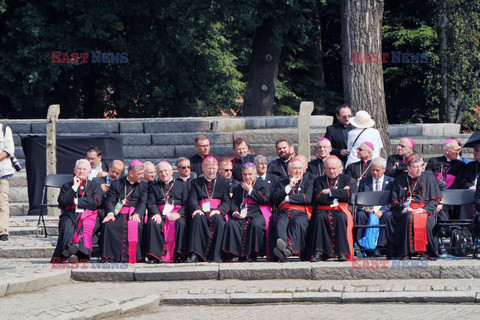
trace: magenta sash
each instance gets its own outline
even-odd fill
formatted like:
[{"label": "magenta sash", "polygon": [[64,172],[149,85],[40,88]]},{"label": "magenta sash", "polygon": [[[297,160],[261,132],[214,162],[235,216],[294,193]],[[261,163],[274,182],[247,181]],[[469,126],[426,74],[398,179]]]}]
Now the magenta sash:
[{"label": "magenta sash", "polygon": [[[212,210],[217,209],[220,204],[221,204],[221,200],[220,199],[216,199],[206,198],[199,201],[199,206],[202,207],[202,204],[205,203],[210,203],[210,209]],[[225,214],[226,221],[228,222],[229,218],[228,214]]]},{"label": "magenta sash", "polygon": [[119,210],[119,214],[127,214],[128,216],[128,247],[129,263],[136,263],[136,257],[138,238],[138,222],[133,221],[129,219],[135,210],[135,207],[122,207],[120,211]]},{"label": "magenta sash", "polygon": [[[93,232],[98,214],[98,210],[93,211],[86,209],[81,215],[78,220],[78,225],[77,230],[72,240],[72,243],[80,243],[80,241],[83,237],[83,242],[85,247],[91,251],[92,251],[92,240]],[[79,232],[81,229],[83,233],[79,234]]]},{"label": "magenta sash", "polygon": [[[269,221],[272,214],[271,209],[271,207],[267,205],[259,205],[259,208],[261,212],[265,219],[266,225],[266,249],[267,261],[273,261],[273,253],[270,247]],[[246,199],[245,197],[244,203],[250,203],[257,204],[256,202],[251,199],[247,197]]]},{"label": "magenta sash", "polygon": [[[164,227],[165,247],[164,252],[166,253],[162,255],[161,259],[166,263],[172,263],[174,260],[175,241],[176,237],[175,222],[177,221],[170,221],[167,216],[164,219]],[[177,213],[183,207],[178,205],[174,205],[174,207],[170,213]],[[159,205],[158,208],[160,212],[163,212],[165,205]]]},{"label": "magenta sash", "polygon": [[433,174],[438,178],[438,179],[444,182],[447,188],[448,188],[453,185],[453,184],[455,180],[455,176],[447,173],[445,176],[445,180],[443,180],[443,176],[441,172]]}]

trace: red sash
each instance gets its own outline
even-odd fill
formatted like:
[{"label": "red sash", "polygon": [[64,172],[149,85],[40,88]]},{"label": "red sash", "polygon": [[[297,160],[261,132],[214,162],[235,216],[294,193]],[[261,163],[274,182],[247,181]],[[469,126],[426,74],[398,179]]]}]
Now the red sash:
[{"label": "red sash", "polygon": [[[220,204],[221,204],[221,200],[220,199],[216,199],[206,198],[199,201],[199,206],[202,207],[202,204],[205,203],[210,203],[210,209],[213,210],[217,209]],[[225,214],[225,217],[227,222],[229,221],[229,217],[228,214]]]},{"label": "red sash", "polygon": [[135,210],[135,207],[127,207],[123,206],[119,212],[119,214],[124,214],[128,215],[128,242],[129,248],[128,246],[129,263],[136,263],[136,257],[138,238],[138,222],[129,219]]},{"label": "red sash", "polygon": [[288,202],[283,202],[279,207],[279,209],[285,210],[283,209],[289,209],[301,211],[306,212],[308,216],[308,219],[310,219],[312,214],[312,210],[313,210],[312,206],[308,206],[292,204]]},{"label": "red sash", "polygon": [[[175,225],[175,221],[170,221],[167,216],[164,219],[164,228],[165,246],[164,255],[160,258],[167,263],[173,263],[174,259],[174,255],[176,234]],[[170,213],[177,213],[183,207],[178,205],[174,205],[174,207]],[[159,205],[158,208],[160,212],[163,212],[165,205]]]},{"label": "red sash", "polygon": [[[80,240],[83,239],[84,246],[92,252],[92,242],[93,232],[98,214],[98,210],[93,211],[87,209],[79,216],[77,230],[72,240],[72,243],[80,243]],[[79,232],[81,229],[83,233],[79,234]]]},{"label": "red sash", "polygon": [[[270,247],[269,222],[270,218],[272,214],[271,209],[271,207],[267,205],[259,205],[259,208],[261,212],[265,219],[266,225],[266,249],[267,261],[273,261],[273,255]],[[256,202],[249,198],[245,198],[244,203],[250,203],[257,204]]]},{"label": "red sash", "polygon": [[319,205],[317,206],[317,210],[337,210],[342,212],[346,214],[347,218],[347,240],[349,245],[350,255],[348,255],[348,260],[351,261],[353,260],[353,226],[354,224],[352,215],[348,208],[348,203],[339,203],[339,205],[334,207],[332,207],[329,205]]},{"label": "red sash", "polygon": [[[419,252],[426,252],[426,246],[428,243],[427,232],[426,228],[428,213],[418,213],[416,214],[412,214],[414,243],[414,251]],[[410,203],[410,208],[414,209],[423,208],[425,205],[425,203]]]}]

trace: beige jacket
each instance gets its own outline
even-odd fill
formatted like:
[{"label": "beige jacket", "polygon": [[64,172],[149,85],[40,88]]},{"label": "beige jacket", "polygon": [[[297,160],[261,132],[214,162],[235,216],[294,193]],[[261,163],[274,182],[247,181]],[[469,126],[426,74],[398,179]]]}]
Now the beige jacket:
[{"label": "beige jacket", "polygon": [[[5,137],[3,135],[3,124],[0,124],[0,153],[5,150],[10,156],[14,155],[15,150],[12,133],[10,126],[6,126]],[[0,162],[0,178],[6,176],[4,175],[9,175],[15,173],[14,169],[11,162],[10,157],[8,157]]]}]

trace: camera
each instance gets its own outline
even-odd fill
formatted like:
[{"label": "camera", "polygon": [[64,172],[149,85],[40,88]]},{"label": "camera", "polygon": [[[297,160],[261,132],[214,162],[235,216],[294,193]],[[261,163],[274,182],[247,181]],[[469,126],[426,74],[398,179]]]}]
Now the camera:
[{"label": "camera", "polygon": [[11,156],[10,158],[12,163],[12,165],[15,169],[18,172],[22,170],[23,169],[20,163],[16,157],[15,156]]}]

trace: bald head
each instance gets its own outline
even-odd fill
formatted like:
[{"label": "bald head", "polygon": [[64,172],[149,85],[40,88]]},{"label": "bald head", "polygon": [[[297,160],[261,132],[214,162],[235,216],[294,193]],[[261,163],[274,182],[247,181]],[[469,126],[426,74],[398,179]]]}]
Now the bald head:
[{"label": "bald head", "polygon": [[325,162],[325,169],[327,176],[331,179],[335,179],[342,172],[343,168],[341,160],[340,160],[336,157],[329,157]]},{"label": "bald head", "polygon": [[305,173],[308,166],[308,162],[305,156],[301,155],[297,155],[296,158],[300,160],[303,163],[304,167],[304,171]]},{"label": "bald head", "polygon": [[405,137],[401,139],[398,146],[397,147],[397,155],[398,155],[405,158],[409,156],[413,153],[413,146],[410,138]]},{"label": "bald head", "polygon": [[124,163],[120,160],[113,160],[109,167],[109,176],[110,180],[115,180],[119,178],[120,176],[124,171]]}]

